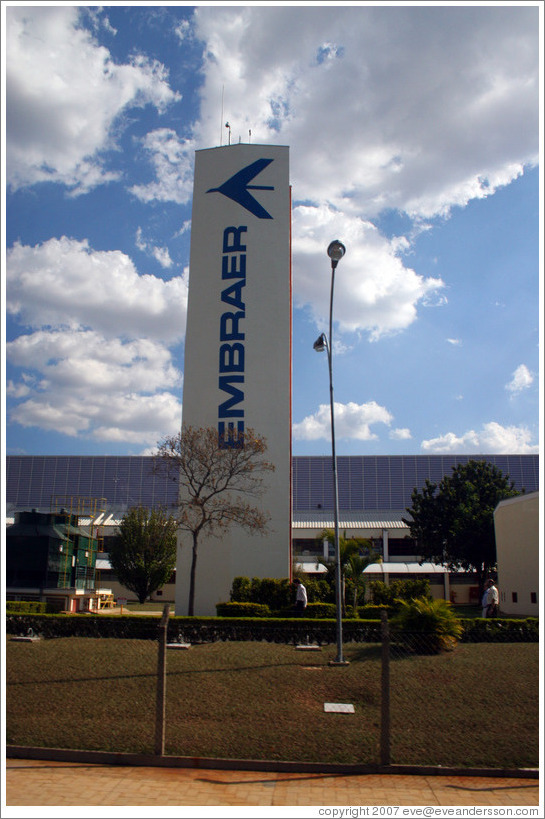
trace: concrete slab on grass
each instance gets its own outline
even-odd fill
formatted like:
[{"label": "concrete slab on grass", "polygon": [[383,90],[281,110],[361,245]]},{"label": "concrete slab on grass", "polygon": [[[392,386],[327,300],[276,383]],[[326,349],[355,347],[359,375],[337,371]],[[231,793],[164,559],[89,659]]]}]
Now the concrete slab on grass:
[{"label": "concrete slab on grass", "polygon": [[327,713],[355,713],[354,705],[345,703],[324,703],[324,711]]}]

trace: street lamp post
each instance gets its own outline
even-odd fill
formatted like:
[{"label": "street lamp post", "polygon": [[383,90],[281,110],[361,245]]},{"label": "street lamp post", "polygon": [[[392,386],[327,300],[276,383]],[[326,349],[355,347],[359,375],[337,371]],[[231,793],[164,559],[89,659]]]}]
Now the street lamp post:
[{"label": "street lamp post", "polygon": [[338,263],[345,253],[345,247],[340,241],[336,240],[328,245],[327,253],[331,260],[331,281],[329,327],[329,339],[323,332],[314,344],[314,349],[319,352],[326,350],[328,360],[330,391],[331,430],[332,448],[332,460],[334,503],[334,541],[336,572],[336,607],[337,629],[337,655],[331,665],[348,665],[343,656],[342,629],[342,583],[339,536],[338,486],[335,441],[333,380],[332,363],[333,302],[335,271]]}]

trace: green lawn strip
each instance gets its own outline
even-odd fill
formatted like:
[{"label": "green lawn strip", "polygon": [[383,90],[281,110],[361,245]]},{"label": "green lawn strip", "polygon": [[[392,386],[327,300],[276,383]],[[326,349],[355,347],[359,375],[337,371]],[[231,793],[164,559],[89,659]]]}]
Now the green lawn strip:
[{"label": "green lawn strip", "polygon": [[[128,601],[126,605],[123,606],[124,611],[131,612],[152,612],[163,611],[165,603],[160,601],[148,601],[142,604],[135,601]],[[175,606],[174,602],[170,602],[170,613],[173,614]]]},{"label": "green lawn strip", "polygon": [[[379,758],[380,726],[380,645],[346,644],[344,652],[351,665],[342,668],[327,666],[335,654],[335,646],[325,646],[321,652],[298,652],[290,645],[255,642],[219,642],[194,646],[188,651],[168,651],[166,754],[187,756],[357,763],[376,763]],[[463,644],[452,653],[425,657],[407,656],[393,648],[391,667],[392,762],[402,764],[471,765],[501,767],[529,767],[538,765],[538,644]],[[60,638],[31,643],[8,642],[6,649],[7,743],[11,744],[141,753],[154,753],[157,645],[154,641],[83,638]],[[323,713],[324,702],[353,703],[355,715]]]},{"label": "green lawn strip", "polygon": [[539,721],[538,717],[539,689],[538,646],[534,644],[480,644],[460,644],[454,652],[435,657],[400,657],[391,662],[391,734],[392,762],[398,764],[425,764],[456,765],[502,767],[535,767],[538,763]]}]

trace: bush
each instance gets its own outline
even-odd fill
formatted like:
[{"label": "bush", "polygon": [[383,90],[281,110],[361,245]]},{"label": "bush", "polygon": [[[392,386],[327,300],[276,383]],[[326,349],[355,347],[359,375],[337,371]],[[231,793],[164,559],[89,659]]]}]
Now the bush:
[{"label": "bush", "polygon": [[370,587],[373,605],[387,605],[397,609],[399,600],[409,601],[413,599],[431,598],[430,584],[428,579],[417,579],[394,580],[388,585],[381,581],[370,581]]},{"label": "bush", "polygon": [[268,605],[251,602],[227,602],[225,603],[218,603],[216,607],[217,617],[271,617],[271,611]]},{"label": "bush", "polygon": [[383,604],[381,605],[367,604],[362,606],[358,607],[358,615],[360,619],[364,619],[366,620],[371,619],[373,620],[381,618],[381,613],[384,609],[389,615],[393,612],[393,607],[388,605]]},{"label": "bush", "polygon": [[318,579],[304,578],[303,582],[307,591],[308,603],[335,603],[335,590],[325,579]]},{"label": "bush", "polygon": [[230,594],[230,602],[251,602],[251,582],[249,577],[234,577]]},{"label": "bush", "polygon": [[263,604],[272,609],[280,609],[289,605],[293,596],[292,590],[288,579],[264,578],[239,577],[234,578],[230,594],[230,600],[234,603],[250,603]]},{"label": "bush", "polygon": [[[249,602],[265,604],[273,611],[286,610],[295,603],[295,589],[288,578],[251,578],[239,576],[233,579],[230,595],[230,602]],[[324,580],[307,578],[300,575],[305,586],[309,603],[327,603],[334,602],[335,596],[334,589]]]},{"label": "bush", "polygon": [[290,604],[293,594],[288,578],[279,579],[273,578],[252,579],[252,600],[257,603],[262,603],[268,606],[272,610],[279,609]]},{"label": "bush", "polygon": [[49,608],[47,602],[31,601],[6,601],[6,613],[39,613],[43,614],[48,612]]},{"label": "bush", "polygon": [[298,611],[293,606],[274,612],[274,616],[281,618],[287,618],[300,617],[316,619],[331,619],[336,617],[336,604],[319,602],[315,603],[309,602],[304,610],[302,614]]},{"label": "bush", "polygon": [[449,602],[442,599],[435,599],[421,598],[408,601],[401,600],[399,612],[390,620],[392,635],[418,654],[434,654],[447,650],[453,650],[463,633],[463,628],[460,620],[455,614]]},{"label": "bush", "polygon": [[539,642],[539,622],[538,618],[517,619],[489,618],[473,618],[461,620],[464,629],[462,642]]}]

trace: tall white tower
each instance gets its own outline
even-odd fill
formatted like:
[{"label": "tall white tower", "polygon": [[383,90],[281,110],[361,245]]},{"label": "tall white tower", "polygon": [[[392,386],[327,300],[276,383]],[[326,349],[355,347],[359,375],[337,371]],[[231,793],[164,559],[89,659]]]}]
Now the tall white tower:
[{"label": "tall white tower", "polygon": [[[196,152],[192,221],[188,312],[185,351],[182,425],[217,428],[219,433],[252,428],[268,440],[267,460],[274,462],[276,470],[267,477],[266,492],[258,502],[271,517],[268,536],[250,535],[235,526],[221,539],[200,537],[195,588],[195,615],[215,615],[215,603],[228,601],[233,577],[289,577],[291,561],[291,216],[288,147],[240,144]],[[179,536],[176,581],[176,614],[187,614],[192,543],[189,536]]]}]

